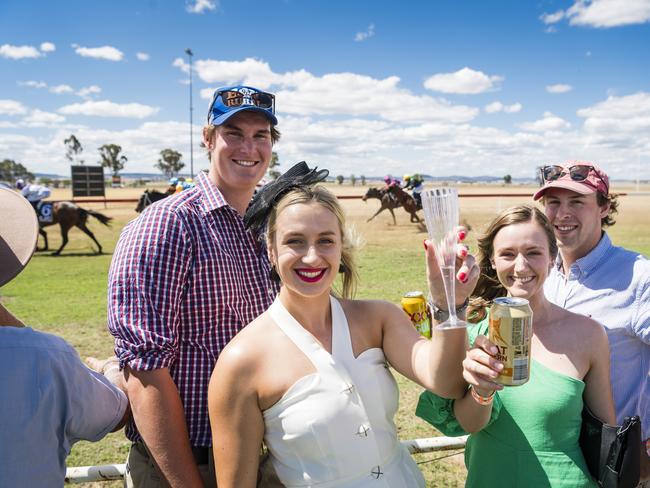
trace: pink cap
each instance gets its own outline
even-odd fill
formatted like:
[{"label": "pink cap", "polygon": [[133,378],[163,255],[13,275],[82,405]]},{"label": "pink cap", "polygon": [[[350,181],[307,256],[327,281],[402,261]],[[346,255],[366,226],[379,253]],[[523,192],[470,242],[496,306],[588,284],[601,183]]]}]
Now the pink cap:
[{"label": "pink cap", "polygon": [[[534,200],[540,199],[549,188],[560,188],[570,190],[583,195],[590,194],[598,191],[605,195],[608,195],[609,187],[609,180],[607,174],[596,165],[590,162],[578,161],[568,161],[561,166],[567,170],[561,177],[555,180],[549,181],[533,195]],[[576,165],[583,166],[591,166],[593,169],[589,173],[586,179],[579,181],[572,180],[568,168]]]}]

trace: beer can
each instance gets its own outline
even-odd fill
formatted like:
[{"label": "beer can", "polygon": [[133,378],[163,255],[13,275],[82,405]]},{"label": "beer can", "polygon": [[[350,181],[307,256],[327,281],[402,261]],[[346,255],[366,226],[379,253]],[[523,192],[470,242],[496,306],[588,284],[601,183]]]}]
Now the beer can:
[{"label": "beer can", "polygon": [[430,339],[431,337],[431,323],[430,316],[425,298],[421,291],[412,291],[406,293],[401,300],[402,308],[409,317],[416,330],[423,336]]},{"label": "beer can", "polygon": [[490,310],[489,327],[489,338],[496,346],[498,350],[495,358],[503,363],[504,367],[500,374],[494,381],[505,386],[516,386],[524,384],[529,380],[531,363],[531,349],[533,313],[527,299],[512,297],[501,297],[495,299]]}]

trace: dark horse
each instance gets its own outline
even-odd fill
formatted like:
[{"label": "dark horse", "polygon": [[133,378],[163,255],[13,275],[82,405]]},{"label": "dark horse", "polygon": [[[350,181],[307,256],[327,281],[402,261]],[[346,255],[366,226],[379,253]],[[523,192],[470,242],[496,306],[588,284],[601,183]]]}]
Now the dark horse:
[{"label": "dark horse", "polygon": [[417,212],[419,209],[415,199],[400,187],[397,185],[392,185],[388,188],[388,192],[392,194],[400,203],[404,208],[406,212],[410,214],[410,221],[420,223],[421,221],[419,217],[417,216]]},{"label": "dark horse", "polygon": [[394,225],[396,225],[396,220],[395,215],[393,209],[400,206],[399,202],[388,194],[387,189],[383,188],[379,189],[375,187],[370,187],[362,198],[364,202],[369,198],[375,198],[380,200],[381,204],[380,209],[367,220],[368,223],[381,212],[387,209],[389,210],[393,218]]},{"label": "dark horse", "polygon": [[159,200],[163,199],[169,195],[169,193],[164,193],[154,190],[145,190],[141,196],[139,200],[135,210],[139,213],[143,211],[146,207]]},{"label": "dark horse", "polygon": [[112,219],[98,212],[84,209],[69,201],[52,202],[52,221],[47,223],[39,222],[39,233],[44,239],[45,247],[38,250],[43,251],[48,251],[48,240],[47,235],[43,228],[50,225],[59,224],[61,229],[62,243],[58,250],[53,253],[53,255],[59,255],[68,242],[68,232],[74,225],[78,228],[92,239],[98,247],[98,254],[102,254],[102,247],[93,234],[86,226],[87,220],[89,215],[97,219],[103,224],[107,226]]}]

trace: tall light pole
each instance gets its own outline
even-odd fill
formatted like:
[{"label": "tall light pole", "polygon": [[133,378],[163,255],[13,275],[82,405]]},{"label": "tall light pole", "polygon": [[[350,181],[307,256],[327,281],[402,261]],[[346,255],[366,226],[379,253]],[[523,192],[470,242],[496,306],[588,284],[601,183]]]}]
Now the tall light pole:
[{"label": "tall light pole", "polygon": [[193,53],[190,48],[186,48],[184,52],[188,55],[189,63],[189,119],[190,141],[190,168],[191,178],[194,179],[193,162],[193,122],[192,89],[192,59]]}]

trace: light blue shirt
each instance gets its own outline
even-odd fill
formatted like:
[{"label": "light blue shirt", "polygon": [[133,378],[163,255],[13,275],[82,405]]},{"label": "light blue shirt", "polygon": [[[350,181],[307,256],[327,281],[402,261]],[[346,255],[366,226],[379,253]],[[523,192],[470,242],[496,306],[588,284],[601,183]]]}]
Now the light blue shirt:
[{"label": "light blue shirt", "polygon": [[603,325],[608,333],[611,357],[611,381],[619,425],[625,416],[640,415],[642,422],[644,439],[650,436],[650,261],[641,255],[623,248],[613,246],[607,234],[603,232],[603,237],[592,251],[572,265],[567,276],[563,276],[560,259],[545,282],[545,294],[550,301],[573,312],[589,316]]},{"label": "light blue shirt", "polygon": [[26,328],[0,326],[0,383],[2,390],[0,397],[0,485],[11,487],[63,487],[65,473],[65,460],[75,442],[79,440],[97,441],[113,429],[122,418],[127,404],[126,396],[100,374],[93,372],[82,363],[76,351],[61,338]]}]

